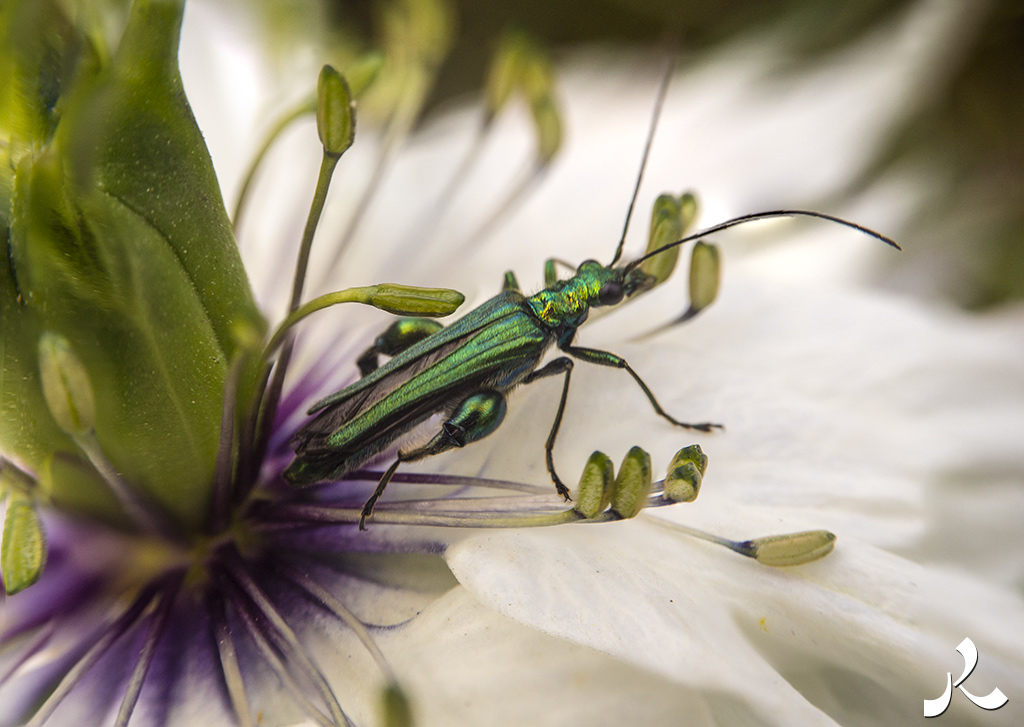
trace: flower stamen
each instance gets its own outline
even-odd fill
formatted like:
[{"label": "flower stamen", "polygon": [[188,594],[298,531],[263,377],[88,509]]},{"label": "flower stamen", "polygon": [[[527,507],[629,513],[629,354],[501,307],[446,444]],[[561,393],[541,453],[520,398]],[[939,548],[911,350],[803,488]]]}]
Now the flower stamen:
[{"label": "flower stamen", "polygon": [[157,533],[168,535],[170,531],[157,512],[156,508],[143,498],[142,494],[123,479],[103,452],[93,431],[72,435],[73,439],[114,495],[124,511],[143,532]]},{"label": "flower stamen", "polygon": [[299,589],[309,595],[314,603],[335,616],[349,626],[372,657],[390,684],[396,682],[393,670],[385,657],[370,635],[364,623],[349,609],[329,591],[307,575],[294,567],[280,565],[278,569],[281,575]]},{"label": "flower stamen", "polygon": [[207,606],[211,620],[214,638],[218,651],[221,669],[235,716],[240,727],[251,727],[255,725],[249,705],[235,647],[234,639],[227,623],[226,605],[221,594],[213,590],[209,595]]},{"label": "flower stamen", "polygon": [[785,567],[809,563],[822,558],[831,553],[834,548],[836,537],[833,533],[823,530],[804,531],[768,536],[741,541],[735,541],[684,525],[660,519],[654,519],[658,525],[687,535],[702,540],[726,547],[734,552],[772,567]]},{"label": "flower stamen", "polygon": [[[34,633],[17,658],[13,659],[5,672],[0,672],[0,688],[31,659],[45,647],[56,631],[56,622],[51,618],[39,624],[26,629],[29,634]],[[14,627],[0,636],[0,642],[3,646],[0,650],[0,655],[11,647],[10,641],[17,636],[18,628]]]},{"label": "flower stamen", "polygon": [[[111,622],[88,650],[64,676],[51,694],[35,712],[25,727],[39,727],[45,723],[60,704],[89,671],[94,667],[113,644],[137,625],[142,617],[161,599],[168,598],[175,590],[182,577],[181,572],[167,576],[166,583],[152,583],[145,587],[132,603],[115,619]],[[163,589],[172,583],[176,584],[169,591]]]},{"label": "flower stamen", "polygon": [[[237,609],[240,615],[248,613],[250,609],[255,609],[265,619],[264,624],[274,644],[289,660],[293,659],[298,667],[316,688],[329,711],[334,725],[351,725],[326,678],[282,615],[248,572],[242,559],[234,549],[225,547],[225,555],[219,561],[229,579],[248,597],[249,606]],[[249,631],[251,636],[260,629],[254,619]],[[242,606],[242,598],[237,605]],[[252,618],[250,613],[246,618]]]},{"label": "flower stamen", "polygon": [[233,609],[247,635],[260,652],[266,664],[292,696],[297,705],[301,707],[306,715],[324,727],[330,727],[336,723],[327,718],[295,681],[293,673],[285,663],[268,637],[262,630],[267,627],[259,624],[255,615],[251,612],[252,606],[239,600],[232,600]]},{"label": "flower stamen", "polygon": [[181,581],[180,577],[165,588],[161,594],[155,598],[158,602],[155,609],[150,616],[150,621],[147,634],[121,704],[114,727],[126,727],[133,713],[157,648],[164,633],[168,618],[177,595]]},{"label": "flower stamen", "polygon": [[209,529],[210,533],[220,532],[228,524],[228,516],[232,495],[234,470],[233,449],[235,428],[238,382],[243,367],[248,357],[243,355],[236,358],[232,363],[225,379],[219,443],[215,469]]}]

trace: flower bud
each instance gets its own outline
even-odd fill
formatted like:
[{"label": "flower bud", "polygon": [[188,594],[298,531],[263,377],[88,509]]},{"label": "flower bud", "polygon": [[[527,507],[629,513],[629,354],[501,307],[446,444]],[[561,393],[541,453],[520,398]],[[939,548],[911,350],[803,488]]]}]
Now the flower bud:
[{"label": "flower bud", "polygon": [[318,78],[316,118],[318,135],[326,154],[336,157],[340,156],[353,144],[355,129],[355,113],[353,95],[345,78],[329,65],[324,65]]}]

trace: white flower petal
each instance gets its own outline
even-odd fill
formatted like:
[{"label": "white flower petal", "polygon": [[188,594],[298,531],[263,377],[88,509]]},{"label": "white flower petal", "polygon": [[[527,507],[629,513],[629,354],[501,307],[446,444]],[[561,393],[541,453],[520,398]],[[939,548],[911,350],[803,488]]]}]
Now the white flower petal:
[{"label": "white flower petal", "polygon": [[[1021,644],[1024,609],[1012,600],[993,614],[991,594],[959,599],[963,611],[949,610],[949,600],[928,600],[945,593],[951,584],[902,559],[842,537],[835,554],[817,563],[785,570],[768,568],[710,545],[690,543],[641,519],[608,530],[584,525],[543,533],[512,532],[479,536],[452,547],[448,560],[460,581],[495,610],[525,624],[620,657],[690,688],[701,688],[739,711],[759,716],[758,724],[831,724],[830,717],[840,724],[902,723],[919,714],[919,699],[932,698],[944,652],[952,653],[959,640],[942,641],[961,613],[968,617],[956,625],[974,629],[988,670],[978,684],[1015,685],[1024,677]],[[980,724],[1013,724],[1010,712],[993,717],[962,710]],[[969,617],[980,610],[1001,621],[998,629],[982,628],[982,619]],[[937,610],[947,622],[936,632]],[[921,610],[931,630],[921,631]]]},{"label": "white flower petal", "polygon": [[418,726],[470,724],[481,725],[568,725],[673,724],[684,715],[688,726],[716,725],[714,700],[699,691],[678,688],[672,681],[585,647],[551,637],[498,615],[462,589],[455,589],[402,629],[380,637],[381,646],[388,652],[415,709]]},{"label": "white flower petal", "polygon": [[[875,242],[822,224],[764,224],[723,236],[725,271],[721,300],[691,325],[637,343],[622,341],[680,310],[680,295],[666,290],[582,331],[580,342],[621,352],[676,415],[725,423],[724,434],[692,436],[658,420],[635,385],[621,372],[578,367],[555,459],[567,480],[595,447],[617,458],[634,442],[652,450],[657,470],[680,445],[699,440],[712,459],[700,501],[616,525],[479,535],[449,548],[448,561],[465,588],[496,612],[566,643],[493,617],[460,588],[434,603],[408,625],[382,636],[426,723],[564,722],[583,714],[615,724],[631,714],[670,724],[674,708],[699,724],[874,724],[920,720],[920,700],[939,696],[942,671],[959,672],[958,642],[970,635],[982,651],[975,694],[997,686],[1012,697],[1006,709],[988,714],[955,694],[948,720],[960,724],[1015,724],[1021,717],[1012,688],[1024,682],[1024,606],[1012,587],[1024,576],[1020,538],[1024,365],[1019,319],[988,322],[863,290],[864,273],[895,254]],[[766,80],[776,50],[767,43],[738,57],[730,49],[674,81],[639,204],[629,249],[638,249],[651,199],[662,190],[694,187],[705,204],[707,223],[765,207],[810,205],[841,193],[904,114],[929,99],[931,73],[953,62],[980,14],[965,5],[935,2],[916,5],[905,20],[808,75]],[[503,271],[514,268],[527,289],[538,287],[543,257],[608,259],[618,237],[654,95],[656,63],[615,75],[622,63],[590,59],[565,80],[570,144],[541,187],[489,240],[466,242],[531,149],[523,119],[506,119],[436,235],[417,236],[412,226],[473,133],[476,111],[432,123],[392,168],[334,284],[363,284],[380,280],[459,287],[479,302],[497,290]],[[546,483],[542,452],[558,385],[548,381],[515,394],[507,423],[486,442],[421,464],[421,469],[474,472]],[[674,519],[738,538],[826,526],[839,534],[837,552],[820,562],[780,572],[661,528],[652,518]],[[295,134],[277,154],[287,185],[264,184],[253,205],[288,210],[270,224],[244,231],[252,250],[297,239],[312,184],[316,148]],[[865,192],[840,212],[896,235],[927,194],[922,173],[913,169]],[[368,155],[345,159],[336,187],[351,197],[368,165]],[[558,700],[569,665],[583,663],[587,687]],[[775,234],[791,242],[744,257],[739,242]],[[254,275],[260,285],[281,277],[278,257]],[[306,169],[308,182],[295,184],[296,171]]]}]

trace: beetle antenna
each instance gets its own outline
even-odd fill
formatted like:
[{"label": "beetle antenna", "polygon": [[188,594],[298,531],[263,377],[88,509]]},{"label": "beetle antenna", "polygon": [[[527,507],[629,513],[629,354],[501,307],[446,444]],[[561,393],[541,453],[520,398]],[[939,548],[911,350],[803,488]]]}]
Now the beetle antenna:
[{"label": "beetle antenna", "polygon": [[614,266],[621,256],[624,248],[625,241],[631,220],[658,123],[667,93],[668,88],[676,62],[677,54],[672,53],[667,63],[659,88],[642,157],[641,163],[635,186],[628,209],[621,237],[609,267]]},{"label": "beetle antenna", "polygon": [[759,220],[784,217],[795,217],[800,216],[821,219],[849,227],[899,250],[903,249],[894,240],[871,229],[845,219],[815,211],[782,209],[748,214],[731,219],[663,246],[640,257],[625,266],[626,273],[635,268],[644,261],[664,251],[726,229]]}]

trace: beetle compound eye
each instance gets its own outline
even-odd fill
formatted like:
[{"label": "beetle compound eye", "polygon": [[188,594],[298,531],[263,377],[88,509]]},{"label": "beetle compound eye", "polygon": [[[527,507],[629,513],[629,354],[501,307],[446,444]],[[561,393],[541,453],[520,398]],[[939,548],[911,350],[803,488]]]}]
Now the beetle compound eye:
[{"label": "beetle compound eye", "polygon": [[602,285],[598,293],[598,300],[603,305],[615,305],[621,302],[624,296],[624,292],[621,284],[615,281],[608,281]]}]

